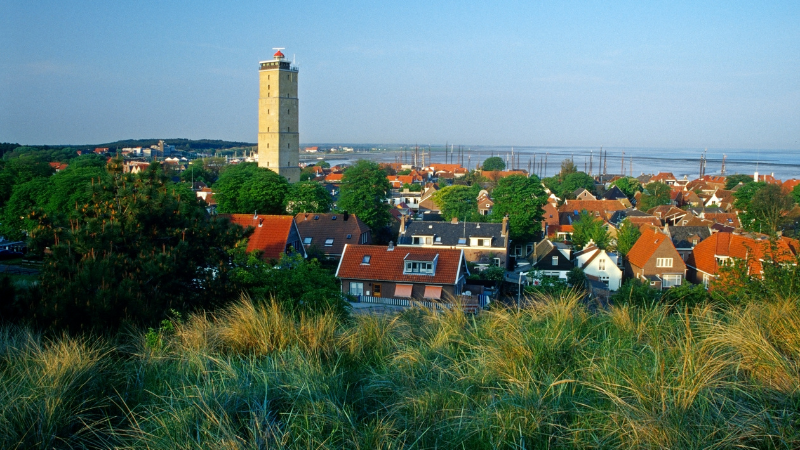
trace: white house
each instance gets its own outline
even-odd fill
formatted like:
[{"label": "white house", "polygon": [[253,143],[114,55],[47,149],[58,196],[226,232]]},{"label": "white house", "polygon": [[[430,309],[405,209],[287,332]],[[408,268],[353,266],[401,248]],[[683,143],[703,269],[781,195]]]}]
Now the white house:
[{"label": "white house", "polygon": [[581,268],[587,276],[592,276],[596,277],[606,284],[611,292],[618,290],[621,285],[623,273],[618,264],[618,255],[615,253],[608,253],[604,250],[600,249],[594,245],[588,245],[587,247],[573,255],[573,262],[575,266]]}]

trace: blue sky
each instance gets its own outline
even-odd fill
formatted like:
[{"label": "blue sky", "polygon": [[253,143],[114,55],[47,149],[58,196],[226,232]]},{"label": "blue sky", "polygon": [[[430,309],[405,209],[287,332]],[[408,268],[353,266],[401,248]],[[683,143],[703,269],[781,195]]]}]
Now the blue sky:
[{"label": "blue sky", "polygon": [[800,149],[800,2],[531,2],[273,2],[141,1],[137,2],[5,0],[0,9],[0,140],[36,144],[97,143],[130,138],[206,138],[256,142],[257,131],[258,61],[271,58],[273,47],[280,47],[300,65],[300,142],[395,143],[497,145],[676,147]]}]

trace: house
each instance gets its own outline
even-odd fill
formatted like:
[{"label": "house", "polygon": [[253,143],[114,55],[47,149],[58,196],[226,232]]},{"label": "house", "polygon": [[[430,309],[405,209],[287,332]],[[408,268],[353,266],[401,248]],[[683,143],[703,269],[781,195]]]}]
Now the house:
[{"label": "house", "polygon": [[437,185],[433,183],[427,183],[423,189],[422,193],[420,197],[420,202],[418,208],[418,212],[435,212],[437,213],[441,211],[441,209],[436,203],[433,199],[433,195],[438,191]]},{"label": "house", "polygon": [[774,247],[767,237],[762,235],[748,235],[725,232],[717,232],[698,244],[693,250],[687,262],[690,269],[689,274],[691,280],[708,288],[711,280],[719,277],[719,269],[733,259],[738,259],[746,262],[748,275],[760,277],[763,270],[762,263],[767,257],[778,262],[792,262],[797,252],[797,241],[782,237],[774,242]]},{"label": "house", "polygon": [[627,196],[616,186],[613,186],[603,194],[602,199],[607,200],[620,200],[624,199],[627,200]]},{"label": "house", "polygon": [[661,226],[661,222],[659,218],[650,214],[631,208],[628,209],[617,211],[613,213],[609,221],[615,228],[619,229],[621,226],[623,221],[627,219],[634,225],[640,228],[645,225]]},{"label": "house", "polygon": [[626,276],[638,279],[647,283],[653,288],[660,289],[681,285],[686,273],[686,265],[672,243],[670,237],[653,227],[646,227],[642,230],[642,234],[627,254],[625,267],[626,271]]},{"label": "house", "polygon": [[546,239],[537,244],[533,252],[535,261],[532,266],[534,270],[541,271],[543,276],[554,277],[566,280],[568,273],[575,267],[570,259],[570,250],[557,245]]},{"label": "house", "polygon": [[324,254],[326,258],[338,260],[341,256],[346,244],[361,245],[370,245],[372,242],[370,229],[354,214],[342,213],[299,213],[294,218],[306,252],[313,246]]},{"label": "house", "polygon": [[572,194],[573,197],[577,200],[597,200],[597,198],[589,191],[584,188],[577,188]]},{"label": "house", "polygon": [[608,253],[604,250],[599,248],[595,245],[591,244],[573,255],[573,262],[575,267],[581,268],[586,275],[595,277],[605,284],[608,290],[613,291],[618,290],[621,285],[623,273],[618,264],[618,255],[615,253]]},{"label": "house", "polygon": [[658,217],[662,222],[662,224],[667,224],[674,225],[678,223],[687,216],[688,212],[672,205],[660,205],[649,210],[648,209],[648,214]]},{"label": "house", "polygon": [[268,261],[273,260],[277,261],[283,253],[299,252],[306,258],[306,253],[301,241],[301,237],[293,216],[285,215],[270,215],[228,214],[219,216],[227,218],[232,222],[245,228],[252,227],[253,231],[248,239],[247,252],[260,251],[262,258]]},{"label": "house", "polygon": [[713,230],[708,226],[665,226],[664,231],[670,238],[683,261],[687,261],[693,250],[699,243],[711,236]]},{"label": "house", "polygon": [[671,186],[675,185],[677,181],[673,173],[668,172],[662,172],[649,179],[648,183],[657,182],[661,182]]},{"label": "house", "polygon": [[466,279],[469,274],[463,249],[448,248],[396,247],[390,243],[389,247],[370,245],[346,245],[335,274],[341,281],[342,293],[353,295],[358,303],[376,303],[403,307],[412,305],[411,301],[446,301],[465,294]]},{"label": "house", "polygon": [[390,193],[388,200],[387,198],[389,204],[396,207],[402,204],[411,211],[419,211],[422,195],[422,191],[413,191],[407,188],[406,189],[398,190],[393,189]]},{"label": "house", "polygon": [[507,267],[509,250],[508,218],[504,218],[503,223],[492,223],[460,222],[455,218],[449,222],[409,221],[403,215],[401,222],[398,238],[398,248],[415,247],[420,248],[442,248],[461,249],[464,253],[466,260],[484,267],[492,266]]},{"label": "house", "polygon": [[733,196],[733,191],[721,189],[717,189],[705,202],[704,206],[708,207],[717,206],[726,211],[730,211],[733,207],[733,204],[735,200]]},{"label": "house", "polygon": [[486,190],[481,190],[477,198],[477,205],[478,213],[483,216],[487,216],[491,214],[492,209],[494,205],[493,201]]},{"label": "house", "polygon": [[60,172],[64,170],[68,167],[68,164],[57,162],[50,162],[49,165],[53,168],[56,173]]},{"label": "house", "polygon": [[558,209],[562,212],[572,212],[579,213],[584,210],[604,219],[604,220],[608,220],[614,212],[626,209],[626,207],[620,200],[571,200],[567,199],[563,205]]}]

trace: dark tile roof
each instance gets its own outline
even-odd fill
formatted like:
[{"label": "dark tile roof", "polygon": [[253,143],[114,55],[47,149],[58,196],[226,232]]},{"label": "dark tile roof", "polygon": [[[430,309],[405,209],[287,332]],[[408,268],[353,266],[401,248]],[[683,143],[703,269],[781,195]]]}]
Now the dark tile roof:
[{"label": "dark tile roof", "polygon": [[[305,245],[315,245],[327,255],[340,255],[344,248],[345,244],[358,244],[361,234],[370,231],[367,226],[353,214],[325,213],[302,213],[295,216],[295,220],[301,237]],[[333,239],[332,246],[325,246],[326,239]],[[306,238],[311,238],[311,244],[305,244]]]},{"label": "dark tile roof", "polygon": [[406,229],[405,233],[399,236],[398,241],[399,245],[410,245],[412,242],[412,236],[416,235],[423,236],[429,236],[433,235],[436,238],[441,238],[441,245],[446,246],[454,246],[459,245],[458,240],[461,238],[467,238],[466,246],[469,246],[469,237],[488,238],[492,238],[492,247],[505,247],[505,239],[502,235],[502,224],[498,223],[487,223],[465,222],[452,223],[448,222],[416,221],[411,221],[406,224]]},{"label": "dark tile roof", "polygon": [[612,186],[602,197],[603,199],[608,200],[615,200],[624,198],[628,197],[616,186]]},{"label": "dark tile roof", "polygon": [[656,218],[653,215],[633,208],[628,208],[628,209],[617,211],[613,213],[609,221],[612,224],[618,227],[626,218],[639,217],[651,217]]},{"label": "dark tile roof", "polygon": [[[534,264],[534,267],[539,270],[551,271],[555,270],[560,271],[568,271],[574,268],[573,263],[560,251],[556,248],[553,248],[542,258]],[[553,265],[552,260],[553,257],[557,257],[557,264]]]},{"label": "dark tile roof", "polygon": [[668,226],[667,229],[669,235],[676,248],[691,248],[694,246],[690,239],[693,235],[699,237],[698,242],[707,238],[711,235],[711,231],[709,227],[699,226]]}]

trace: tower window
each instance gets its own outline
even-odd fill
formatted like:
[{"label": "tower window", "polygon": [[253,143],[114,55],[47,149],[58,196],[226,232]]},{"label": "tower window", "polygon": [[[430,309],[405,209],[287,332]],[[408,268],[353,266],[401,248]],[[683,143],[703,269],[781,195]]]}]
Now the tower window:
[{"label": "tower window", "polygon": [[290,144],[287,144],[287,148],[291,149],[290,148]]}]

